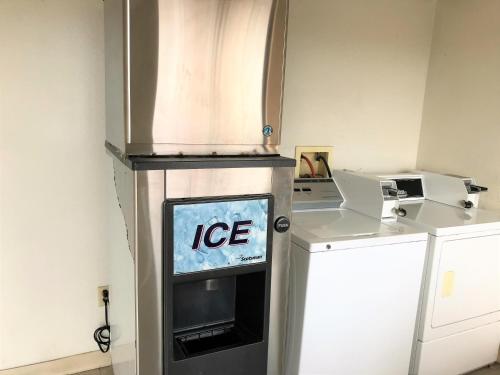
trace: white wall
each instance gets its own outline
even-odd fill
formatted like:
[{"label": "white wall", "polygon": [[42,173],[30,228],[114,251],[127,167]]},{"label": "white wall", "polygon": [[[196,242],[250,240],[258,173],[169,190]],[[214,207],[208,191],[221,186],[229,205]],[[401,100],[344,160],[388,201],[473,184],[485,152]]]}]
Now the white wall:
[{"label": "white wall", "polygon": [[104,152],[104,103],[103,0],[1,0],[0,5],[0,306],[0,369],[96,350],[92,337],[93,330],[102,323],[103,309],[97,307],[97,286],[107,284],[106,224],[107,218],[106,206],[113,194],[111,162]]},{"label": "white wall", "polygon": [[294,146],[299,145],[334,145],[334,167],[381,171],[415,167],[428,62],[429,58],[435,6],[435,0],[317,0],[311,1],[291,0],[284,103],[283,137],[281,151],[288,156],[294,156]]},{"label": "white wall", "polygon": [[418,158],[418,168],[475,176],[480,184],[488,185],[491,191],[481,197],[482,207],[500,209],[500,2],[496,0],[441,0],[438,5],[423,117],[422,132]]}]

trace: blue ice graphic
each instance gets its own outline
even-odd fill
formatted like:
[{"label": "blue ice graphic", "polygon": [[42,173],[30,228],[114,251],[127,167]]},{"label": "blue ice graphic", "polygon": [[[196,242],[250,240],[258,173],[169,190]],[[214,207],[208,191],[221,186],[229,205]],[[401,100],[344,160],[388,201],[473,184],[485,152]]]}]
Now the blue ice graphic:
[{"label": "blue ice graphic", "polygon": [[[268,199],[256,199],[252,200],[200,203],[180,205],[174,206],[173,225],[174,241],[174,274],[182,274],[264,262],[266,261],[268,213]],[[222,246],[215,248],[207,247],[201,237],[199,249],[193,250],[193,244],[198,225],[204,225],[203,236],[210,226],[217,223],[226,223],[230,228],[227,232],[220,229],[215,230],[210,238],[214,244],[223,237],[227,239]],[[234,223],[240,221],[252,221],[251,225],[239,227],[242,229],[249,229],[249,234],[239,235],[237,239],[248,239],[247,244],[229,245],[229,239]]]}]

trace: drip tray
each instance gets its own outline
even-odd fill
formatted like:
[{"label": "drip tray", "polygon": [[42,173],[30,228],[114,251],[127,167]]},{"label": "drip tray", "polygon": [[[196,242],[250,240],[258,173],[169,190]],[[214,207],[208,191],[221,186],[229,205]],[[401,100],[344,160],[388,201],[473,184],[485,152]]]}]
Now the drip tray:
[{"label": "drip tray", "polygon": [[228,326],[226,325],[212,328],[194,333],[176,335],[175,339],[177,343],[186,357],[190,357],[212,352],[223,350],[243,345],[249,342],[249,337],[245,337],[245,334],[239,330],[233,325]]}]

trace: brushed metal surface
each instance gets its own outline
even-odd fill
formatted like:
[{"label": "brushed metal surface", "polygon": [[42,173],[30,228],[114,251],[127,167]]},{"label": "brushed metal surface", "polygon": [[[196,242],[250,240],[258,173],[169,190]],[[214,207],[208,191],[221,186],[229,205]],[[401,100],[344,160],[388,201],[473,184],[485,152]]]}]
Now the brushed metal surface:
[{"label": "brushed metal surface", "polygon": [[161,303],[162,297],[162,205],[165,198],[165,170],[145,171],[136,172],[137,199],[137,222],[136,275],[137,343],[137,359],[138,375],[160,375],[162,368],[162,308]]},{"label": "brushed metal surface", "polygon": [[125,32],[126,26],[126,12],[124,0],[105,0],[104,5],[105,47],[105,87],[106,109],[106,140],[123,151],[125,150],[127,133],[127,119],[125,111],[128,106],[126,104],[126,94],[128,90],[126,80],[126,41],[127,33]]},{"label": "brushed metal surface", "polygon": [[[287,312],[288,302],[288,288],[290,264],[290,231],[283,233],[274,232],[273,239],[273,257],[271,291],[269,343],[268,375],[280,374],[284,374],[284,355],[286,335]],[[291,219],[291,210],[294,172],[294,168],[274,168],[272,178],[272,194],[274,195],[275,203],[274,219],[283,216]]]},{"label": "brushed metal surface", "polygon": [[280,143],[281,135],[282,111],[284,83],[285,64],[287,27],[288,15],[288,0],[286,1],[276,1],[275,6],[274,19],[272,25],[272,31],[269,41],[268,62],[267,66],[264,98],[265,102],[265,124],[279,124],[279,127],[274,127],[273,137],[267,138],[265,143],[268,145]]},{"label": "brushed metal surface", "polygon": [[[112,3],[105,7],[107,76],[107,140],[128,154],[189,154],[194,155],[215,153],[222,154],[276,154],[281,132],[281,108],[283,85],[288,0],[106,0]],[[274,132],[268,137],[264,136],[263,127],[271,125]],[[127,15],[124,21],[118,15],[119,11]],[[125,39],[125,47],[119,48],[121,38]]]},{"label": "brushed metal surface", "polygon": [[[176,198],[218,196],[248,194],[263,194],[270,193],[270,189],[272,182],[273,168],[245,168],[243,169],[234,169],[229,172],[227,169],[210,169],[188,170],[170,170],[166,171],[166,184],[167,198],[171,199]],[[253,183],[248,183],[250,179]]]},{"label": "brushed metal surface", "polygon": [[[115,160],[115,175],[120,204],[128,227],[129,243],[135,259],[135,303],[136,359],[138,375],[162,375],[162,230],[163,222],[162,207],[165,198],[180,198],[272,193],[275,198],[275,218],[282,216],[290,217],[293,175],[293,168],[244,168],[226,169],[131,171]],[[287,289],[289,266],[289,233],[281,233],[273,232],[273,265],[272,269],[269,344],[268,374],[282,374],[286,319]],[[115,327],[118,332],[125,328]],[[133,232],[135,237],[130,237]]]}]

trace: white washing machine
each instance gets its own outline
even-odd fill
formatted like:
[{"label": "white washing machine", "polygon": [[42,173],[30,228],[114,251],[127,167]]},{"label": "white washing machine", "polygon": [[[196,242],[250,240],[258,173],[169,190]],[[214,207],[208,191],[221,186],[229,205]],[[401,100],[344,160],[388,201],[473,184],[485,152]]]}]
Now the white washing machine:
[{"label": "white washing machine", "polygon": [[[496,361],[500,342],[500,215],[492,212],[475,208],[478,202],[478,193],[485,188],[475,186],[472,179],[441,175],[425,172],[377,176],[380,185],[396,184],[391,187],[399,199],[399,206],[392,210],[394,217],[398,214],[398,221],[429,232],[429,242],[418,324],[412,359],[411,374],[432,375],[451,375],[462,374]],[[362,200],[364,187],[371,190],[372,176],[362,178],[354,173],[334,172],[343,189],[357,184],[358,196],[347,197],[347,206],[368,214],[374,214],[363,210],[358,202]]]},{"label": "white washing machine", "polygon": [[286,365],[286,375],[355,375],[399,375],[408,373],[425,255],[427,234],[402,224],[389,226],[367,216],[342,208],[343,198],[334,181],[322,180],[300,180],[296,182],[293,203],[291,270]]}]

